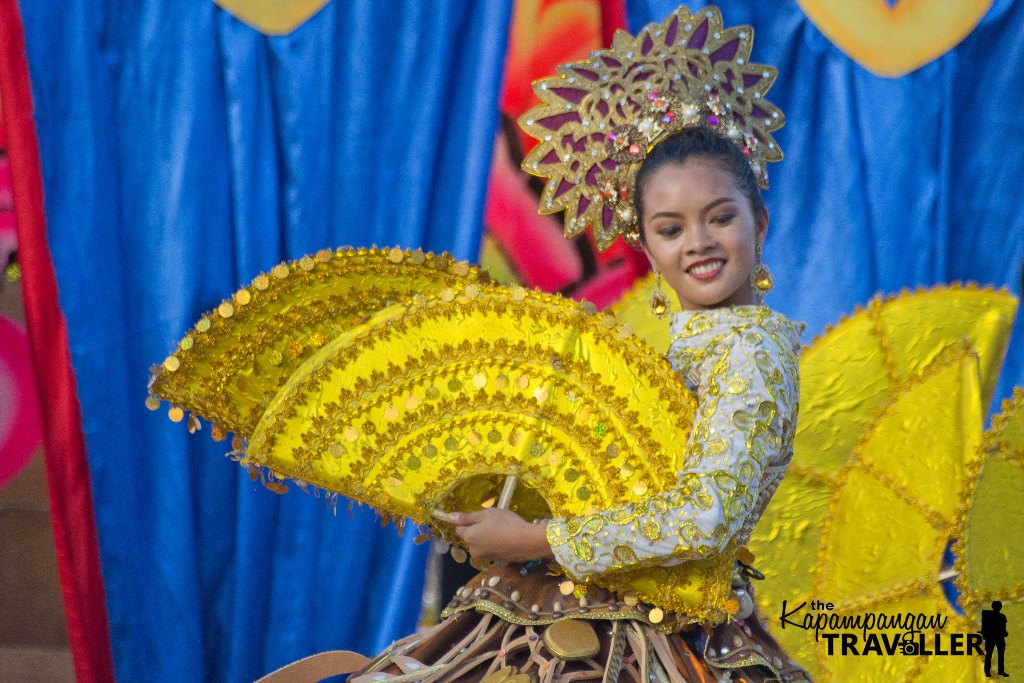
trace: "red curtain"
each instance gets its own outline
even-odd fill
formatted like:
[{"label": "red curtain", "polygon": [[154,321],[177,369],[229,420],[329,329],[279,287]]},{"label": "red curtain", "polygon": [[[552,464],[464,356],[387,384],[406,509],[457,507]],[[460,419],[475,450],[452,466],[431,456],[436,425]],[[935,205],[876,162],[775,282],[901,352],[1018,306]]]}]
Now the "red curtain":
[{"label": "red curtain", "polygon": [[15,0],[0,0],[0,111],[6,131],[21,268],[24,305],[43,422],[45,460],[59,573],[77,681],[112,681],[114,677],[103,584],[101,576],[91,486],[64,317],[59,306],[55,276],[46,237],[41,168],[32,115],[32,101],[21,18]]}]

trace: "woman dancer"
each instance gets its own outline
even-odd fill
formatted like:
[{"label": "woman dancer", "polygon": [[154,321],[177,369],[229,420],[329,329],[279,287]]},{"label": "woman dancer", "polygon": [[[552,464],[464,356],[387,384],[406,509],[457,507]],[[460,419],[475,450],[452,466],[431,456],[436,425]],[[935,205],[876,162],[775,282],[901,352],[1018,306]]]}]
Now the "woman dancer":
[{"label": "woman dancer", "polygon": [[[699,402],[686,450],[693,467],[677,473],[677,487],[640,503],[581,517],[533,524],[504,509],[457,513],[452,520],[474,559],[494,563],[458,593],[437,628],[396,643],[351,681],[461,681],[600,680],[719,681],[728,670],[736,681],[810,680],[763,629],[754,611],[749,578],[758,576],[743,545],[778,485],[791,458],[798,406],[797,348],[801,327],[760,303],[772,280],[760,259],[769,219],[758,186],[766,184],[765,162],[782,158],[769,133],[782,125],[781,113],[761,98],[775,76],[772,69],[747,63],[752,32],[748,27],[724,29],[715,7],[691,15],[682,7],[661,24],[648,26],[635,39],[620,33],[612,49],[559,69],[561,77],[534,84],[545,104],[524,116],[520,124],[541,141],[523,164],[528,171],[551,178],[540,204],[546,213],[565,209],[567,235],[591,228],[600,247],[621,235],[646,252],[659,281],[651,312],[663,315],[668,301],[659,287],[662,277],[675,292],[684,310],[673,315],[669,358]],[[715,626],[674,619],[659,609],[582,583],[603,573],[672,566],[720,554],[737,558],[729,619]]]}]

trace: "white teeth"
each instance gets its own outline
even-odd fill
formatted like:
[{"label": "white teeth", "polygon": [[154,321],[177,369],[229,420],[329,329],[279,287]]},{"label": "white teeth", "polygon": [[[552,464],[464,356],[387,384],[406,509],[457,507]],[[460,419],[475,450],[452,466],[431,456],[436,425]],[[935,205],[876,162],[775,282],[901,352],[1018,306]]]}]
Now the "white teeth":
[{"label": "white teeth", "polygon": [[690,268],[689,273],[696,275],[705,275],[713,272],[720,268],[724,262],[720,260],[716,260],[711,262]]}]

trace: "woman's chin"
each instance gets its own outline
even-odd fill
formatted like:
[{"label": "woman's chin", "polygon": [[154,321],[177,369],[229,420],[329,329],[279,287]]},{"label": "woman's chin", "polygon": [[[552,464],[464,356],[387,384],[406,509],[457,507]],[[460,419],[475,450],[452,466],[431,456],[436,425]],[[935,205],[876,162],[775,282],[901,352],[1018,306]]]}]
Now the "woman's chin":
[{"label": "woman's chin", "polygon": [[730,292],[715,291],[709,288],[703,291],[692,292],[680,297],[684,310],[706,310],[731,306],[750,305],[756,304],[757,302],[752,290],[734,290]]}]

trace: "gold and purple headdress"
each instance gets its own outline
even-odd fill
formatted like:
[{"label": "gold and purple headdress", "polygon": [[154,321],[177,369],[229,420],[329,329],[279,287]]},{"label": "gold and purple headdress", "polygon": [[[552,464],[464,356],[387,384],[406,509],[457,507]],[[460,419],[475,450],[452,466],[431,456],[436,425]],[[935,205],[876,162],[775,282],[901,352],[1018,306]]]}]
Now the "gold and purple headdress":
[{"label": "gold and purple headdress", "polygon": [[709,6],[693,15],[682,6],[660,23],[649,24],[635,37],[623,31],[616,32],[611,49],[593,52],[588,60],[557,67],[558,76],[535,81],[533,89],[544,103],[526,112],[518,121],[523,130],[540,141],[522,162],[525,171],[548,179],[541,197],[540,213],[549,214],[564,210],[565,237],[574,237],[589,227],[599,250],[607,249],[620,234],[633,246],[638,246],[639,220],[635,205],[635,176],[648,152],[661,140],[687,127],[704,126],[735,143],[743,151],[761,187],[767,188],[766,162],[782,160],[782,152],[769,133],[784,125],[783,112],[763,98],[777,76],[775,68],[748,62],[754,33],[749,25],[724,29],[719,9]]}]

